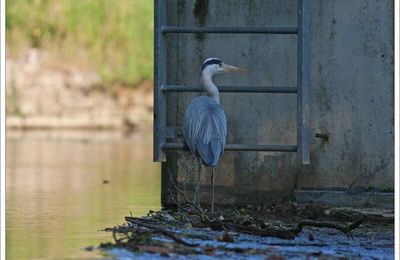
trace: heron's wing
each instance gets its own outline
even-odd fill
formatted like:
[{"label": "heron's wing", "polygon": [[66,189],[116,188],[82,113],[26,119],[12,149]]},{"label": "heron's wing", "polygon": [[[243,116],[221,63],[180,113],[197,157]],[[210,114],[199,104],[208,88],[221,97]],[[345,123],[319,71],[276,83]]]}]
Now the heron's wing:
[{"label": "heron's wing", "polygon": [[223,153],[226,140],[227,128],[226,117],[222,107],[209,97],[198,97],[192,101],[185,113],[183,130],[185,141],[192,153],[201,158],[204,164],[208,166],[215,166]]}]

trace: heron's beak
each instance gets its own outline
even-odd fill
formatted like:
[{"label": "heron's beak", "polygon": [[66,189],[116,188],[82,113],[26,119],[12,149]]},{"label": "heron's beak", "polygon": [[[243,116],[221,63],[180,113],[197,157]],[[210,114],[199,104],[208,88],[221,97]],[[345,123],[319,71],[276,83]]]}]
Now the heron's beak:
[{"label": "heron's beak", "polygon": [[225,73],[226,72],[235,72],[237,73],[241,72],[245,72],[245,70],[241,68],[236,67],[228,64],[223,63],[222,66],[222,67]]}]

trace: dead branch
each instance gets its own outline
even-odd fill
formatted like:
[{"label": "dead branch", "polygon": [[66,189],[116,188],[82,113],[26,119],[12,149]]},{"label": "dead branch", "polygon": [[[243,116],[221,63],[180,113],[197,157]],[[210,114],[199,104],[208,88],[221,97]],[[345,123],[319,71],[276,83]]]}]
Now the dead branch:
[{"label": "dead branch", "polygon": [[[190,205],[195,209],[197,210],[199,214],[198,214],[202,219],[204,222],[208,222],[208,218],[206,214],[204,212],[202,208],[198,205],[197,205],[188,199],[184,191],[180,189],[173,179],[171,174],[169,174],[171,183],[173,184],[174,188],[178,194],[179,193],[182,196],[185,201],[186,204]],[[180,204],[175,200],[175,202],[178,206]],[[192,214],[193,214],[193,212],[189,212]],[[181,207],[180,207],[181,209],[183,208]]]},{"label": "dead branch", "polygon": [[239,232],[243,232],[249,234],[264,237],[275,237],[283,239],[293,239],[295,238],[295,234],[289,230],[277,229],[262,229],[244,226],[242,225],[235,225],[235,230]]},{"label": "dead branch", "polygon": [[169,189],[168,189],[170,196],[171,201],[181,210],[187,213],[191,214],[193,213],[182,206],[180,205],[182,204],[178,203],[172,194],[171,190]]},{"label": "dead branch", "polygon": [[116,228],[113,228],[112,233],[113,238],[115,243],[118,245],[121,243],[121,240],[116,237]]},{"label": "dead branch", "polygon": [[323,228],[324,227],[328,228],[332,228],[340,231],[349,236],[350,236],[351,231],[355,229],[361,225],[367,218],[368,217],[364,216],[349,225],[338,224],[330,222],[325,222],[306,220],[302,221],[296,226],[297,227],[290,232],[292,232],[296,235],[302,231],[303,227],[308,226]]},{"label": "dead branch", "polygon": [[194,247],[199,245],[195,243],[189,243],[183,240],[173,233],[159,227],[157,227],[147,224],[140,222],[137,218],[131,217],[125,217],[125,220],[136,225],[144,227],[148,229],[147,231],[143,231],[140,233],[153,234],[161,234],[172,239],[176,242],[184,245],[190,247]]},{"label": "dead branch", "polygon": [[156,229],[152,230],[149,230],[145,232],[150,235],[151,234],[159,234],[163,235],[172,239],[176,242],[185,246],[190,247],[196,247],[200,244],[194,243],[189,243],[183,240],[174,234],[165,230],[161,229]]}]

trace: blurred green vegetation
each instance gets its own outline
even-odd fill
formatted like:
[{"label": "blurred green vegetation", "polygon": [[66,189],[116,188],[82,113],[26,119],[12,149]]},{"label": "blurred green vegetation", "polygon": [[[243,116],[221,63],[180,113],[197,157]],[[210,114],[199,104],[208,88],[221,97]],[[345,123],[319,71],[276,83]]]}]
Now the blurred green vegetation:
[{"label": "blurred green vegetation", "polygon": [[6,20],[6,31],[8,51],[12,54],[17,54],[31,47],[52,50],[61,61],[78,63],[83,61],[84,64],[92,67],[100,74],[107,83],[120,83],[128,85],[138,85],[142,80],[152,79],[153,63],[153,1],[149,0],[13,0],[7,1]]}]

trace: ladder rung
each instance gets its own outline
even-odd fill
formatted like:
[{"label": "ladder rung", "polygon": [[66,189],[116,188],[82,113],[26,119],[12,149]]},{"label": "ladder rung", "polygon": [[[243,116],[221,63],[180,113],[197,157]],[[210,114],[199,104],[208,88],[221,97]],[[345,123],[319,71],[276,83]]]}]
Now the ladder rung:
[{"label": "ladder rung", "polygon": [[[221,92],[238,93],[297,93],[298,91],[297,87],[287,87],[281,86],[277,87],[255,86],[218,86],[218,90]],[[161,90],[165,92],[204,92],[203,88],[199,86],[174,85],[162,85]]]},{"label": "ladder rung", "polygon": [[164,33],[211,33],[232,34],[297,34],[297,27],[186,27],[166,26],[162,26],[160,30]]},{"label": "ladder rung", "polygon": [[[225,146],[225,150],[236,151],[260,151],[281,152],[297,152],[297,145],[270,145],[248,144],[228,144]],[[162,145],[163,150],[164,149],[171,150],[186,150],[188,149],[185,143],[166,143]]]}]

